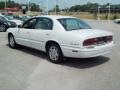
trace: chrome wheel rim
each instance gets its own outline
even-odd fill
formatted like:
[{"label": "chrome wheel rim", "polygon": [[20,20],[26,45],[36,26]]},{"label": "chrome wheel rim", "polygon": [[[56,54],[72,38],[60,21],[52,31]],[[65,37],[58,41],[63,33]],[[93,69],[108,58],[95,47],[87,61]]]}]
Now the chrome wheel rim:
[{"label": "chrome wheel rim", "polygon": [[55,46],[51,46],[49,50],[49,56],[51,60],[56,61],[58,60],[59,56],[58,50]]},{"label": "chrome wheel rim", "polygon": [[0,31],[5,31],[5,26],[3,25],[0,26]]},{"label": "chrome wheel rim", "polygon": [[15,47],[14,46],[15,41],[14,43],[14,37],[12,36],[10,36],[9,41],[11,47]]}]

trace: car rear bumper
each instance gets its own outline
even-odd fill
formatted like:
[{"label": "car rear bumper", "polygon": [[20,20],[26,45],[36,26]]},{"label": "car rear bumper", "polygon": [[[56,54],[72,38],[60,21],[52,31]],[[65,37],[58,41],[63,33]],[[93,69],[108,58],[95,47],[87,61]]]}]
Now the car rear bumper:
[{"label": "car rear bumper", "polygon": [[63,55],[66,57],[82,58],[88,58],[100,56],[105,54],[110,53],[115,45],[116,44],[110,43],[105,45],[94,47],[96,48],[81,48],[83,49],[77,48],[67,47],[63,46],[62,49]]}]

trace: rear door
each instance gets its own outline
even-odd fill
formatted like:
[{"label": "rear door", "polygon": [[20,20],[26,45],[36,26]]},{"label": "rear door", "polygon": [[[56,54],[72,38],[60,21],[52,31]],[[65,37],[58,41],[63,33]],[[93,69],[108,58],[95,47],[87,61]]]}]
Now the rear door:
[{"label": "rear door", "polygon": [[40,17],[36,20],[39,20],[37,22],[34,26],[34,31],[33,29],[31,33],[30,31],[30,36],[32,43],[32,47],[33,47],[40,50],[45,51],[45,45],[48,40],[52,37],[53,37],[53,21],[51,19],[43,17]]}]

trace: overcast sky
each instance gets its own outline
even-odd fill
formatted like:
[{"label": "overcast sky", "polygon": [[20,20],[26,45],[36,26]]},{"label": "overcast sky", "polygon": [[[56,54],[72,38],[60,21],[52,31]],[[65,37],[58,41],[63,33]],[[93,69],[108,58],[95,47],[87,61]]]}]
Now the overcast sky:
[{"label": "overcast sky", "polygon": [[[109,2],[109,0],[48,0],[48,8],[50,9],[54,7],[55,6],[55,2],[57,1],[57,2],[61,8],[69,7],[73,5],[86,4],[84,3],[90,2],[104,4],[108,2]],[[30,0],[30,2],[36,3],[40,5],[42,5],[42,7],[46,7],[47,6],[47,2],[46,4],[47,0]],[[120,0],[110,0],[111,3],[114,4],[120,4]],[[14,0],[15,2],[22,3],[26,3],[29,1],[27,0]]]}]

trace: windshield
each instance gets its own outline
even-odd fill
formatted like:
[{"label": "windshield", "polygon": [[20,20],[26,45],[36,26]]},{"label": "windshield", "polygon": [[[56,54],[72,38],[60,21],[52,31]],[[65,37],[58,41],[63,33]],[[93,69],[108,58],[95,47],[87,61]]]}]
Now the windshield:
[{"label": "windshield", "polygon": [[0,20],[6,22],[7,21],[4,17],[0,16]]},{"label": "windshield", "polygon": [[9,20],[13,20],[14,19],[13,16],[4,16]]},{"label": "windshield", "polygon": [[79,19],[73,18],[61,18],[63,19],[58,19],[58,20],[62,25],[65,29],[65,30],[69,31],[73,30],[86,29],[91,29],[91,26],[90,26],[86,23],[83,21]]},{"label": "windshield", "polygon": [[18,18],[23,21],[27,21],[29,18],[25,16]]}]

